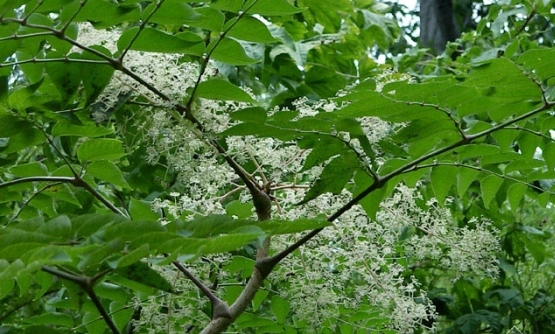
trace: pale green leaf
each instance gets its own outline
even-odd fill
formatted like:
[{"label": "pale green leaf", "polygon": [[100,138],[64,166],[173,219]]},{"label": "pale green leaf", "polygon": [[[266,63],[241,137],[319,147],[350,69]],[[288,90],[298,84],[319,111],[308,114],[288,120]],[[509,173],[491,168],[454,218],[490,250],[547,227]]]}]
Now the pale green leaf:
[{"label": "pale green leaf", "polygon": [[514,212],[518,212],[516,211],[520,208],[520,204],[523,198],[528,187],[524,184],[520,183],[515,183],[508,188],[508,192],[507,195],[511,209]]},{"label": "pale green leaf", "polygon": [[100,160],[91,162],[88,166],[86,170],[88,174],[119,187],[130,189],[129,185],[125,179],[123,174],[121,170],[112,162],[107,160]]},{"label": "pale green leaf", "polygon": [[133,220],[145,220],[156,221],[161,218],[160,213],[155,213],[152,209],[152,205],[150,202],[134,199],[136,198],[131,198],[129,205],[129,211],[130,215]]},{"label": "pale green leaf", "polygon": [[16,165],[9,168],[9,172],[15,176],[19,177],[38,176],[48,175],[48,171],[46,166],[42,163],[38,162],[32,162],[24,164]]},{"label": "pale green leaf", "polygon": [[283,324],[284,323],[286,318],[289,311],[289,305],[288,301],[287,301],[278,295],[276,295],[272,297],[271,302],[271,306],[272,312],[276,318],[279,324]]},{"label": "pale green leaf", "polygon": [[214,43],[209,46],[208,51],[215,47],[214,51],[212,53],[212,59],[231,65],[235,65],[240,66],[253,64],[259,62],[259,60],[252,59],[246,54],[243,48],[240,43],[230,38],[224,38],[219,41],[217,45]]},{"label": "pale green leaf", "polygon": [[98,137],[113,133],[113,129],[107,128],[102,126],[88,125],[79,125],[63,122],[56,122],[52,130],[52,136],[67,136],[90,137]]},{"label": "pale green leaf", "polygon": [[270,33],[267,26],[259,20],[253,17],[249,16],[244,16],[236,21],[233,27],[228,31],[227,35],[234,38],[241,40],[258,43],[272,43],[277,41]]},{"label": "pale green leaf", "polygon": [[149,256],[150,254],[150,249],[149,244],[144,244],[139,247],[133,250],[121,257],[107,263],[112,269],[121,268],[132,265]]},{"label": "pale green leaf", "polygon": [[480,184],[484,206],[487,208],[489,208],[491,202],[495,197],[497,193],[503,182],[503,178],[499,177],[495,175],[489,175],[481,180]]},{"label": "pale green leaf", "polygon": [[481,172],[477,170],[472,168],[466,168],[462,167],[464,168],[460,168],[456,178],[457,184],[457,188],[458,194],[461,198],[464,197],[469,187],[473,182],[477,181],[477,178],[480,173]]},{"label": "pale green leaf", "polygon": [[434,191],[435,196],[438,201],[438,203],[443,204],[451,188],[457,180],[456,176],[457,174],[457,168],[449,166],[438,166],[433,168],[430,177],[432,188]]},{"label": "pale green leaf", "polygon": [[226,100],[244,102],[252,103],[254,101],[252,97],[240,88],[226,80],[216,78],[201,82],[198,86],[197,91],[197,96],[208,99],[217,100]]},{"label": "pale green leaf", "polygon": [[100,139],[93,139],[86,141],[81,144],[77,150],[77,155],[80,161],[84,162],[102,160],[113,160],[121,158],[125,155],[125,151],[123,147],[122,142],[116,139],[104,138]]}]

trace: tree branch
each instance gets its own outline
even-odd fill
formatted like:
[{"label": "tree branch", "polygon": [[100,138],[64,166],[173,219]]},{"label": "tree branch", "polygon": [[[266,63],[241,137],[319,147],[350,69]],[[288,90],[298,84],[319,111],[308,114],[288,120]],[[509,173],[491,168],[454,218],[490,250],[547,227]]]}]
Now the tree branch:
[{"label": "tree branch", "polygon": [[203,294],[210,300],[212,307],[212,319],[216,319],[221,317],[226,318],[231,318],[230,310],[227,304],[219,298],[209,289],[185,268],[182,264],[177,261],[173,261],[174,266],[178,268],[188,279],[192,281]]},{"label": "tree branch", "polygon": [[92,277],[78,275],[47,266],[43,266],[41,269],[44,271],[60,278],[68,280],[80,286],[87,293],[104,320],[111,331],[115,334],[120,334],[120,333],[112,319],[100,301],[94,290],[94,286],[97,280],[103,276],[109,271],[105,271],[98,273]]}]

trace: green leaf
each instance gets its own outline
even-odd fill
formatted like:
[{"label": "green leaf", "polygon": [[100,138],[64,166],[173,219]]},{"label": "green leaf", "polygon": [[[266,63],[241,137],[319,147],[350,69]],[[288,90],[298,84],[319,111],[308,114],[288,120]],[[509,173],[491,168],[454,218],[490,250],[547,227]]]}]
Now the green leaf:
[{"label": "green leaf", "polygon": [[115,269],[117,268],[121,268],[132,265],[149,256],[150,254],[150,248],[148,244],[144,244],[121,257],[115,260],[108,263],[110,267]]},{"label": "green leaf", "polygon": [[47,222],[43,225],[38,228],[35,232],[40,233],[51,236],[57,238],[69,238],[71,230],[71,222],[69,218],[65,215],[61,215]]},{"label": "green leaf", "polygon": [[147,12],[155,11],[150,17],[149,22],[165,25],[189,25],[201,19],[201,15],[196,12],[191,6],[184,2],[179,0],[166,0],[160,4],[153,3],[144,11]]},{"label": "green leaf", "polygon": [[212,59],[231,65],[235,65],[240,66],[253,64],[259,62],[259,60],[252,59],[246,54],[243,48],[240,43],[230,38],[222,38],[217,45],[214,43],[210,44],[207,49],[210,50],[215,47],[214,51],[212,53]]},{"label": "green leaf", "polygon": [[82,322],[85,327],[88,334],[105,334],[108,329],[106,324],[102,321],[100,321],[101,317],[99,313],[95,310],[94,311],[88,312],[83,315]]},{"label": "green leaf", "polygon": [[433,168],[430,177],[431,182],[434,192],[435,196],[440,204],[444,203],[449,191],[456,180],[457,168],[449,166],[438,166]]},{"label": "green leaf", "polygon": [[311,27],[317,24],[323,25],[325,33],[335,32],[339,30],[343,20],[342,13],[354,11],[353,4],[347,0],[298,0],[298,5],[307,9],[302,14],[306,21]]},{"label": "green leaf", "polygon": [[19,295],[20,297],[24,295],[29,289],[33,283],[33,279],[34,277],[32,274],[28,273],[21,273],[15,278],[19,289]]},{"label": "green leaf", "polygon": [[75,189],[71,187],[67,184],[60,184],[51,186],[44,190],[42,194],[49,196],[56,200],[63,201],[70,203],[78,207],[81,207],[81,204],[77,198],[74,193]]},{"label": "green leaf", "polygon": [[98,296],[122,303],[128,302],[130,296],[128,292],[123,288],[114,284],[109,283],[104,281],[97,283],[94,289]]},{"label": "green leaf", "polygon": [[298,204],[304,204],[322,194],[329,192],[333,194],[338,194],[343,190],[345,185],[351,178],[354,172],[358,167],[358,160],[355,154],[348,151],[346,154],[336,157],[328,164],[324,168],[318,179],[314,183],[306,194],[302,201]]},{"label": "green leaf", "polygon": [[25,125],[19,128],[18,134],[13,135],[9,138],[7,146],[2,150],[0,146],[0,153],[8,154],[18,152],[22,150],[45,142],[44,134],[39,130],[33,127],[29,127]]},{"label": "green leaf", "polygon": [[4,279],[0,279],[0,298],[4,298],[6,296],[14,289],[15,285],[15,280],[12,278],[2,278]]},{"label": "green leaf", "polygon": [[342,153],[347,149],[346,145],[338,139],[333,138],[329,137],[319,137],[316,142],[312,147],[312,149],[306,158],[302,170],[307,170],[315,166],[322,164],[329,159],[334,156]]},{"label": "green leaf", "polygon": [[65,122],[56,122],[52,129],[52,136],[67,136],[90,137],[98,137],[113,133],[113,129],[107,128],[102,126],[90,125],[78,125]]},{"label": "green leaf", "polygon": [[[62,106],[66,106],[70,102],[70,98],[75,94],[80,86],[81,78],[80,68],[78,63],[70,62],[66,63],[62,62],[49,62],[45,64],[45,69],[50,78],[53,82],[57,89],[61,93],[62,101]],[[48,54],[48,58],[59,58],[64,56],[53,52]]]},{"label": "green leaf", "polygon": [[551,171],[555,169],[555,143],[549,143],[543,147],[542,151],[542,155],[544,159],[547,166],[547,169]]},{"label": "green leaf", "polygon": [[457,187],[458,195],[462,198],[465,194],[469,187],[473,182],[477,181],[477,178],[480,173],[477,169],[467,168],[462,167],[459,171],[456,178],[457,182]]},{"label": "green leaf", "polygon": [[286,318],[289,311],[289,303],[284,299],[278,295],[276,295],[272,297],[271,302],[271,306],[272,312],[276,318],[279,324],[283,324],[284,323]]},{"label": "green leaf", "polygon": [[[121,24],[124,22],[138,22],[140,18],[140,6],[136,5],[121,6],[116,3],[100,0],[88,0],[74,18],[75,21],[82,21],[95,22],[95,27],[100,28],[109,27],[113,25]],[[66,15],[76,14],[73,12]],[[69,18],[62,18],[62,20],[66,20]]]},{"label": "green leaf", "polygon": [[[85,105],[90,105],[98,98],[110,81],[115,71],[115,69],[110,65],[104,65],[96,63],[90,63],[81,63],[80,69],[81,71],[81,76],[86,95],[86,100]],[[100,61],[105,60],[99,56],[89,51],[83,51],[81,55],[81,59],[86,60]],[[92,46],[89,48],[100,52],[108,57],[112,57],[110,51],[101,46]]]},{"label": "green leaf", "polygon": [[147,264],[142,262],[136,262],[128,266],[114,270],[114,274],[115,273],[129,280],[137,282],[143,285],[157,289],[166,292],[172,293],[173,289],[172,285],[157,272],[153,269]]},{"label": "green leaf", "polygon": [[[252,259],[241,256],[233,256],[233,258],[224,266],[224,270],[232,274],[240,273],[242,278],[246,279],[251,276],[255,263]],[[253,308],[254,308],[254,299],[253,302]]]},{"label": "green leaf", "polygon": [[528,188],[525,184],[519,183],[515,183],[508,188],[508,192],[507,195],[511,209],[511,211],[515,212],[515,214],[520,207],[520,203],[524,197],[525,193]]},{"label": "green leaf", "polygon": [[555,57],[555,49],[551,48],[542,49],[534,48],[525,52],[519,57],[518,61],[531,71],[533,70],[534,76],[538,76],[540,80],[546,80],[555,76]]},{"label": "green leaf", "polygon": [[201,82],[198,86],[197,92],[197,96],[200,97],[213,100],[226,100],[244,102],[252,103],[254,101],[252,97],[240,88],[226,80],[216,78]]},{"label": "green leaf", "polygon": [[518,137],[519,133],[518,131],[501,129],[501,130],[495,132],[491,135],[497,142],[501,150],[501,152],[505,152],[511,150],[514,142],[517,137]]},{"label": "green leaf", "polygon": [[252,305],[253,311],[257,312],[256,311],[263,303],[266,299],[266,298],[269,294],[269,291],[267,290],[259,289],[256,294],[252,301]]},{"label": "green leaf", "polygon": [[5,138],[10,137],[16,135],[22,131],[24,131],[33,127],[31,123],[23,120],[21,118],[11,114],[2,107],[0,105],[0,128],[1,138]]},{"label": "green leaf", "polygon": [[123,174],[121,171],[113,162],[105,160],[101,160],[92,162],[86,167],[87,174],[91,175],[99,179],[120,187],[125,189],[129,189],[131,188],[125,179]]},{"label": "green leaf", "polygon": [[502,178],[495,175],[488,175],[482,180],[481,180],[480,184],[482,195],[483,202],[485,207],[488,208],[492,200],[496,195],[504,180]]},{"label": "green leaf", "polygon": [[123,249],[124,245],[120,239],[116,239],[108,242],[87,253],[87,254],[82,255],[79,263],[77,267],[81,270],[85,270],[91,267],[98,267],[102,263],[108,258],[119,252]]},{"label": "green leaf", "polygon": [[113,160],[118,159],[125,156],[125,151],[123,147],[122,142],[116,139],[103,138],[101,139],[94,139],[86,141],[81,144],[77,150],[77,155],[80,161],[84,162],[102,160]]},{"label": "green leaf", "polygon": [[[154,28],[146,27],[139,32],[139,27],[133,27],[126,30],[121,36],[117,43],[119,51],[126,49],[151,52],[174,53],[183,53],[187,54],[200,55],[202,51],[203,42],[201,37],[190,33],[178,35],[172,35]],[[134,39],[138,32],[139,33],[138,37]]]},{"label": "green leaf", "polygon": [[522,131],[517,140],[521,152],[523,157],[527,159],[531,159],[535,154],[537,149],[540,145],[542,141],[541,137],[534,134]]},{"label": "green leaf", "polygon": [[251,107],[236,111],[230,114],[230,117],[232,120],[246,122],[264,122],[267,118],[267,111],[262,108],[258,107]]},{"label": "green leaf", "polygon": [[287,234],[291,234],[300,232],[308,230],[312,230],[326,227],[333,225],[324,218],[326,217],[321,217],[317,218],[301,218],[290,221],[284,220],[267,220],[258,224],[266,233],[270,235]]},{"label": "green leaf", "polygon": [[228,23],[236,22],[234,26],[228,31],[227,36],[246,41],[258,43],[272,43],[277,41],[270,33],[267,26],[259,20],[253,17],[249,16],[245,16],[235,21],[231,21]]},{"label": "green leaf", "polygon": [[194,27],[205,29],[215,32],[219,32],[223,30],[223,26],[225,21],[225,15],[220,11],[214,8],[210,7],[200,7],[195,9],[196,12],[202,16],[198,19],[193,21],[189,21],[188,24]]},{"label": "green leaf", "polygon": [[48,171],[46,166],[42,163],[38,162],[32,162],[30,163],[22,164],[10,167],[9,172],[15,176],[20,177],[37,176],[41,176],[48,175]]},{"label": "green leaf", "polygon": [[37,299],[43,296],[50,288],[54,283],[55,278],[54,277],[54,276],[50,274],[43,271],[37,271],[34,276],[35,276],[35,281],[39,286],[40,287],[37,291],[35,295],[35,299]]},{"label": "green leaf", "polygon": [[25,319],[25,322],[32,324],[42,324],[46,325],[55,326],[73,327],[73,320],[71,316],[67,314],[56,312],[48,312]]},{"label": "green leaf", "polygon": [[111,316],[117,328],[123,333],[124,328],[128,325],[135,311],[133,308],[129,307],[127,303],[116,301],[110,303],[109,309],[111,313]]},{"label": "green leaf", "polygon": [[152,209],[152,203],[146,201],[138,200],[132,197],[129,204],[129,211],[130,215],[133,220],[145,220],[156,221],[161,218],[159,213],[155,213]]},{"label": "green leaf", "polygon": [[252,216],[254,212],[254,205],[251,203],[244,203],[238,200],[234,200],[225,206],[226,213],[230,216],[234,216],[238,219],[246,219]]},{"label": "green leaf", "polygon": [[545,259],[548,254],[547,254],[545,245],[541,242],[539,242],[528,237],[524,237],[520,240],[525,244],[526,248],[530,253],[538,265],[544,262]]},{"label": "green leaf", "polygon": [[[386,186],[377,189],[376,188],[358,202],[362,206],[369,218],[374,219],[376,218],[376,214],[383,199],[386,193]],[[365,173],[361,171],[356,171],[354,179],[355,185],[355,189],[352,190],[353,194],[353,197],[359,196],[360,194],[373,184],[374,181]]]},{"label": "green leaf", "polygon": [[248,9],[248,13],[254,14],[258,14],[268,16],[275,16],[292,15],[301,12],[302,10],[290,4],[290,2],[286,0],[258,0]]}]

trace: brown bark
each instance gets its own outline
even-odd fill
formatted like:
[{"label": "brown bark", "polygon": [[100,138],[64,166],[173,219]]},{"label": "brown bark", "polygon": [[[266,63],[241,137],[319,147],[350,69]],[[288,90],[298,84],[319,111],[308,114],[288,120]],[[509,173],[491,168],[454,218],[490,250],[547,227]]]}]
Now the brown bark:
[{"label": "brown bark", "polygon": [[448,42],[456,40],[460,36],[460,32],[457,26],[453,10],[453,5],[452,0],[420,0],[420,43],[422,47],[426,47],[434,49],[439,54],[444,51]]}]

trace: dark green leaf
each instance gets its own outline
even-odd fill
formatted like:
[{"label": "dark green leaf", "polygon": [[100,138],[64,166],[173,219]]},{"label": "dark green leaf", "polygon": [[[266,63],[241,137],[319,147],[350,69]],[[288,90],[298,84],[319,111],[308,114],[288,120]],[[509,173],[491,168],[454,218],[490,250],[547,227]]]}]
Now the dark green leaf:
[{"label": "dark green leaf", "polygon": [[329,192],[333,194],[339,194],[344,189],[345,185],[351,178],[354,172],[358,167],[358,160],[355,154],[347,150],[347,153],[335,158],[325,166],[320,176],[311,187],[303,199],[299,204],[305,203],[317,197],[322,194]]},{"label": "dark green leaf", "polygon": [[488,175],[482,180],[481,180],[480,184],[484,206],[488,209],[491,202],[496,195],[504,180],[500,177],[495,175]]},{"label": "dark green leaf", "polygon": [[[179,35],[172,35],[157,29],[146,27],[139,32],[139,27],[134,27],[127,30],[123,33],[118,41],[118,49],[121,50],[127,49],[152,52],[173,53],[182,53],[199,55],[200,47],[203,41],[200,37],[190,33]],[[138,37],[135,39],[133,38],[139,33]]]},{"label": "dark green leaf", "polygon": [[157,289],[166,292],[173,293],[173,288],[171,284],[165,279],[156,271],[147,264],[143,262],[135,262],[134,264],[121,268],[114,270],[114,274],[115,273],[129,280],[137,282],[143,285]]},{"label": "dark green leaf", "polygon": [[28,318],[24,321],[31,324],[39,324],[69,327],[73,327],[73,320],[71,316],[63,313],[55,312],[48,312],[50,313],[45,313]]}]

